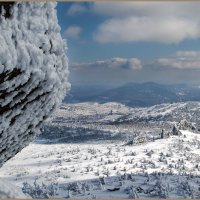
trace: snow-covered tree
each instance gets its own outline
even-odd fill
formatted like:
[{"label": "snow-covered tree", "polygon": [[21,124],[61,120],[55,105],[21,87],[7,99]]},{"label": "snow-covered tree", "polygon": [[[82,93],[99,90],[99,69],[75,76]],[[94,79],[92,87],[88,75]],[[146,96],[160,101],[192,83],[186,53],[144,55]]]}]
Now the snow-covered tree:
[{"label": "snow-covered tree", "polygon": [[66,46],[65,41],[61,38],[60,29],[56,14],[55,3],[35,2],[19,2],[13,3],[0,3],[0,159],[0,167],[6,161],[12,157],[30,142],[38,134],[43,122],[54,110],[61,102],[62,99],[70,87],[68,80],[68,63],[66,55]]}]

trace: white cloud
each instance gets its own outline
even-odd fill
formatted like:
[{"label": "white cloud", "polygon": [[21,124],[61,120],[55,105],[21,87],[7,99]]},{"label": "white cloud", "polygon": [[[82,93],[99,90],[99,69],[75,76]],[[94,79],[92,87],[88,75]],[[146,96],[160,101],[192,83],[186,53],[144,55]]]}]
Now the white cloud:
[{"label": "white cloud", "polygon": [[64,32],[64,36],[72,39],[79,39],[79,35],[81,32],[81,28],[79,26],[73,25],[75,26],[71,26],[67,28]]},{"label": "white cloud", "polygon": [[132,16],[143,17],[145,16],[150,17],[154,16],[155,17],[159,16],[166,17],[170,16],[173,17],[178,17],[195,18],[199,16],[200,8],[200,6],[198,2],[181,2],[183,3],[175,2],[149,2],[151,3],[145,2],[118,2],[112,3],[106,2],[96,2],[92,4],[91,9],[93,12],[101,15],[105,15],[115,17],[123,17]]},{"label": "white cloud", "polygon": [[73,3],[70,7],[67,12],[67,14],[72,15],[76,15],[83,14],[87,12],[93,13],[105,16],[120,17],[134,16],[141,17],[147,16],[148,17],[155,16],[155,17],[159,16],[166,17],[170,16],[173,17],[179,17],[194,18],[199,17],[200,7],[199,3],[197,2],[181,2],[183,3],[175,2],[149,2],[151,3],[145,2],[111,2],[94,2],[87,6],[81,3]]},{"label": "white cloud", "polygon": [[104,23],[100,25],[97,31],[94,35],[95,40],[101,43],[108,43],[110,42],[115,43],[126,42],[149,41],[167,43],[165,44],[172,43],[178,43],[187,38],[198,38],[200,35],[200,29],[198,24],[191,20],[186,20],[173,18],[169,19],[152,18],[142,17],[130,17],[123,19],[116,19],[116,18],[105,21]]},{"label": "white cloud", "polygon": [[111,18],[106,20],[100,24],[97,30],[94,34],[94,40],[100,43],[112,43],[131,42],[144,41],[165,43],[167,44],[174,43],[178,43],[186,39],[195,39],[200,37],[200,20],[199,16],[200,10],[200,4],[196,3],[192,3],[186,2],[182,3],[166,2],[168,3],[160,2],[153,2],[149,3],[139,2],[128,3],[128,2],[122,3],[94,3],[91,8],[93,12],[102,15],[106,15]]},{"label": "white cloud", "polygon": [[79,3],[80,4],[77,3],[75,3],[71,5],[67,12],[67,14],[71,16],[80,15],[86,12],[87,12],[87,8]]},{"label": "white cloud", "polygon": [[67,14],[73,16],[83,14],[87,12],[93,13],[105,16],[109,18],[99,25],[97,30],[94,34],[94,40],[100,43],[112,43],[135,42],[140,41],[157,42],[169,44],[172,43],[179,43],[186,39],[193,39],[200,38],[200,20],[199,16],[200,10],[200,4],[197,2],[180,2],[182,3],[174,2],[117,2],[113,3],[105,2],[94,2],[87,6],[81,3],[75,3],[68,9]]},{"label": "white cloud", "polygon": [[75,63],[70,65],[71,70],[72,69],[76,69],[91,68],[98,68],[119,69],[134,70],[138,70],[142,69],[142,65],[140,60],[137,58],[132,58],[128,59],[124,58],[111,58],[111,59],[99,61],[92,62],[86,63]]},{"label": "white cloud", "polygon": [[159,58],[156,62],[157,65],[163,67],[182,69],[200,69],[200,51],[177,51],[176,54],[170,57],[166,58]]}]

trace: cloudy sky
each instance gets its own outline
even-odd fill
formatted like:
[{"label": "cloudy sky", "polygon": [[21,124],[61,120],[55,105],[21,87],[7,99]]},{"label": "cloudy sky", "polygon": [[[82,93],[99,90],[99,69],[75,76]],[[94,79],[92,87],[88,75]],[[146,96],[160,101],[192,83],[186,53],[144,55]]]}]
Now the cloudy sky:
[{"label": "cloudy sky", "polygon": [[57,6],[58,12],[58,19],[61,26],[62,36],[67,39],[68,49],[68,54],[70,65],[70,77],[72,84],[107,84],[118,85],[130,82],[141,82],[152,81],[162,83],[181,83],[200,84],[200,3],[196,2],[183,2],[179,3],[167,2],[137,2],[105,3],[101,2],[81,3],[59,2]]}]

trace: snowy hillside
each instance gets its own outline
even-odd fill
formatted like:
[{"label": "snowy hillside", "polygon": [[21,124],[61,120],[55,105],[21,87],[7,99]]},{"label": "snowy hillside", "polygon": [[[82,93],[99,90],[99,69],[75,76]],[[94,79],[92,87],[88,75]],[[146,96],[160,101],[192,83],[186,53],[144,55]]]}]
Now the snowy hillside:
[{"label": "snowy hillside", "polygon": [[[200,135],[197,126],[199,115],[198,110],[200,103],[188,102],[190,103],[165,104],[148,108],[141,108],[133,109],[120,104],[115,103],[99,104],[95,103],[65,104],[57,111],[53,120],[49,122],[45,129],[49,133],[44,132],[35,142],[31,144],[4,165],[1,170],[0,176],[3,180],[7,180],[14,184],[25,193],[29,194],[33,197],[72,197],[76,198],[115,197],[131,198],[134,197],[144,198],[142,197],[200,198],[199,186],[200,178],[199,154],[200,156]],[[183,118],[187,118],[187,123],[192,125],[185,126],[179,125],[186,130],[181,130],[178,135],[174,135],[172,131],[175,124],[178,126],[178,122]],[[162,131],[165,135],[162,137]],[[83,131],[86,136],[83,136]]]},{"label": "snowy hillside", "polygon": [[154,137],[159,138],[163,128],[165,136],[171,131],[174,125],[183,119],[185,119],[194,124],[198,130],[200,115],[200,103],[196,102],[165,104],[158,105],[146,108],[133,108],[125,106],[121,104],[111,102],[106,104],[90,103],[63,104],[59,110],[57,110],[54,118],[45,128],[40,138],[49,139],[56,139],[56,141],[72,141],[87,140],[91,138],[97,139],[104,138],[112,139],[117,138],[127,139],[130,135],[135,137],[138,136],[150,138]]}]

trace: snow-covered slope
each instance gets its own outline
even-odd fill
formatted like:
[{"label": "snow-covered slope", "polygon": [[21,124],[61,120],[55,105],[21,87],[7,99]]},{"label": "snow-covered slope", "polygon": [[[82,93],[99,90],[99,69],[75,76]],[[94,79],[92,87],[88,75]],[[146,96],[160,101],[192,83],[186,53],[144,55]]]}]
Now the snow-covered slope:
[{"label": "snow-covered slope", "polygon": [[3,179],[0,179],[0,198],[3,199],[11,199],[9,198],[14,199],[18,198],[21,199],[31,199],[31,196],[27,194],[24,194],[20,188],[18,188],[10,182],[7,181]]},{"label": "snow-covered slope", "polygon": [[[22,2],[17,2],[12,4],[10,9],[1,12],[0,21],[0,109],[0,167],[6,161],[12,157],[30,142],[39,131],[44,120],[48,117],[61,101],[69,87],[68,80],[68,64],[66,56],[66,44],[62,39],[60,33],[60,28],[58,24],[55,7],[56,3]],[[4,3],[1,7],[5,7],[6,3]],[[9,11],[11,16],[7,16]]]},{"label": "snow-covered slope", "polygon": [[72,142],[93,139],[107,138],[110,139],[125,139],[130,136],[137,137],[142,137],[148,140],[159,138],[163,129],[166,137],[171,132],[174,125],[184,119],[196,126],[196,130],[198,131],[200,123],[200,103],[196,102],[165,104],[158,105],[146,108],[131,108],[117,103],[111,102],[106,104],[91,103],[63,104],[60,109],[57,110],[53,119],[45,127],[41,138],[46,139],[50,139],[53,143],[52,139],[56,139],[55,142]]},{"label": "snow-covered slope", "polygon": [[[135,197],[144,198],[148,197],[177,198],[199,198],[200,169],[199,165],[200,145],[200,136],[197,128],[193,131],[187,130],[187,127],[181,126],[186,130],[180,130],[180,135],[164,135],[163,140],[161,134],[162,128],[165,134],[172,129],[174,124],[178,124],[180,118],[188,117],[188,122],[198,125],[199,107],[200,103],[188,102],[190,103],[165,104],[148,108],[143,108],[133,109],[120,104],[113,103],[103,104],[84,103],[82,104],[64,104],[61,108],[57,110],[53,121],[48,124],[49,130],[56,126],[58,133],[53,129],[52,133],[56,135],[57,139],[51,138],[46,139],[45,133],[33,143],[28,146],[3,166],[0,173],[0,177],[11,182],[24,192],[35,198],[48,197],[71,197],[75,198],[116,197],[126,198]],[[133,145],[127,142],[127,136],[133,140]],[[96,136],[91,139],[85,139],[86,135],[91,135]],[[99,137],[104,130],[105,137]],[[156,117],[160,114],[163,117]],[[74,129],[71,127],[74,123]],[[121,136],[115,137],[116,134]],[[94,127],[89,129],[89,126]],[[140,120],[137,118],[141,116]],[[61,128],[63,132],[59,131]]]},{"label": "snow-covered slope", "polygon": [[[134,193],[140,197],[195,197],[199,197],[200,167],[199,169],[200,139],[200,135],[187,131],[182,131],[183,136],[172,136],[167,139],[162,139],[138,145],[128,146],[123,146],[124,142],[91,142],[75,144],[31,144],[11,160],[6,163],[3,167],[0,175],[4,180],[8,180],[15,184],[25,192],[30,194],[34,197],[39,189],[43,191],[36,197],[40,197],[45,194],[56,197],[66,197],[70,194],[71,197],[120,197],[127,198]],[[110,191],[107,189],[113,189],[117,188],[115,192]]]}]

